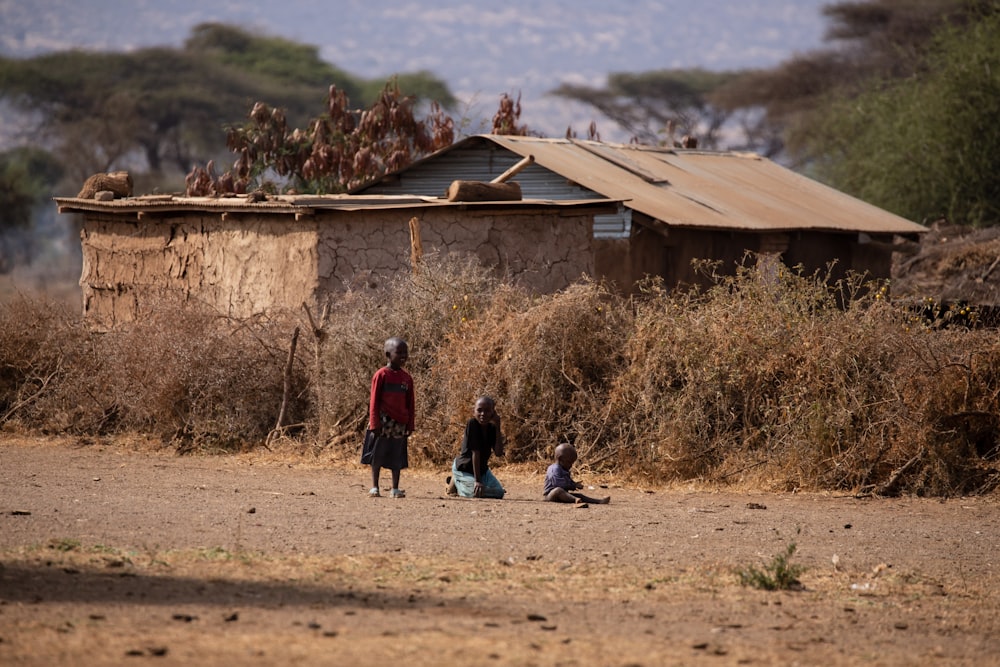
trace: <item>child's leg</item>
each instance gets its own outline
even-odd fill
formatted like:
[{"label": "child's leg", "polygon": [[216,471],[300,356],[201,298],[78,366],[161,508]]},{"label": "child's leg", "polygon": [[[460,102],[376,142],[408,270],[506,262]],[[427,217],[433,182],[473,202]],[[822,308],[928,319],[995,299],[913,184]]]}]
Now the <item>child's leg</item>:
[{"label": "child's leg", "polygon": [[583,502],[578,500],[576,494],[572,494],[560,487],[557,487],[549,492],[545,497],[546,502],[547,501],[566,503],[570,503]]},{"label": "child's leg", "polygon": [[575,497],[579,502],[583,502],[595,504],[610,504],[610,496],[599,498],[590,497],[583,494],[577,493],[570,494]]},{"label": "child's leg", "polygon": [[482,483],[483,485],[482,498],[502,499],[505,494],[505,490],[497,479],[489,469],[484,473]]},{"label": "child's leg", "polygon": [[400,474],[401,472],[399,468],[391,468],[392,488],[399,490]]},{"label": "child's leg", "polygon": [[456,487],[456,491],[459,496],[467,498],[473,497],[475,479],[473,475],[458,471],[453,462],[452,471],[452,480]]}]

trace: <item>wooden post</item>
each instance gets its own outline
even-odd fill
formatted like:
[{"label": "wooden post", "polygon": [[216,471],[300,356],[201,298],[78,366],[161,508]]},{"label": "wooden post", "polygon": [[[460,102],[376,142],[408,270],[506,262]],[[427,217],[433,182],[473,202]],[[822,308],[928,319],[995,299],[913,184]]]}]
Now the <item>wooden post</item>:
[{"label": "wooden post", "polygon": [[273,430],[269,434],[265,443],[265,448],[274,439],[280,436],[284,430],[284,423],[286,418],[288,402],[292,387],[292,375],[294,368],[294,361],[298,338],[300,333],[300,329],[297,325],[294,330],[286,363],[283,375],[283,393],[276,424]]},{"label": "wooden post", "polygon": [[500,175],[493,179],[490,183],[504,183],[517,174],[525,168],[533,163],[534,159],[533,155],[529,155],[524,158],[512,166]]},{"label": "wooden post", "polygon": [[416,217],[412,217],[409,221],[410,242],[411,250],[411,270],[413,274],[417,274],[419,270],[419,265],[421,262],[423,253],[420,235],[420,220]]},{"label": "wooden post", "polygon": [[314,320],[312,313],[307,304],[303,302],[302,306],[306,313],[315,340],[314,351],[314,377],[312,382],[315,393],[318,421],[319,441],[324,443],[329,436],[330,427],[327,412],[327,398],[324,385],[325,375],[324,359],[325,347],[329,337],[326,327],[329,321],[331,304],[331,300],[328,296],[323,306],[318,322]]}]

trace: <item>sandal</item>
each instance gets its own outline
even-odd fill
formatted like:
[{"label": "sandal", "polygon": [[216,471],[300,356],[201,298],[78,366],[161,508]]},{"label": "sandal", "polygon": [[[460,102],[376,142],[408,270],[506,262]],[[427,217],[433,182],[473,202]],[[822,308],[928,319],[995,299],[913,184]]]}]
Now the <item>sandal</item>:
[{"label": "sandal", "polygon": [[370,489],[369,494],[368,492],[369,497],[380,497],[380,492],[378,487],[374,487]]},{"label": "sandal", "polygon": [[395,499],[404,498],[405,496],[405,491],[398,489],[391,489],[391,497]]}]

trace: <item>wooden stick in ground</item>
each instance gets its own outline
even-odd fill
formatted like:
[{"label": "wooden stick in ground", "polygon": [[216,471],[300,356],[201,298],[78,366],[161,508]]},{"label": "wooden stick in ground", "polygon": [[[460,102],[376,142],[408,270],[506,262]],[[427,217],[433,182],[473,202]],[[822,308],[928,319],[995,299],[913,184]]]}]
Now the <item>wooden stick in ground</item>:
[{"label": "wooden stick in ground", "polygon": [[302,306],[306,313],[315,339],[314,352],[314,378],[313,385],[315,393],[319,428],[319,440],[323,441],[329,433],[328,419],[326,415],[326,395],[324,389],[324,381],[325,371],[323,362],[325,351],[325,345],[329,337],[326,327],[329,321],[331,304],[331,298],[328,296],[323,306],[318,323],[314,319],[308,304],[303,302]]},{"label": "wooden stick in ground", "polygon": [[297,325],[294,329],[289,351],[283,376],[283,394],[276,425],[271,435],[281,434],[287,411],[288,399],[291,392],[293,366],[298,337],[299,337],[300,329]]},{"label": "wooden stick in ground", "polygon": [[411,269],[414,275],[418,273],[418,268],[421,262],[423,254],[422,243],[420,236],[420,222],[418,217],[412,217],[409,221],[410,242],[411,250]]}]

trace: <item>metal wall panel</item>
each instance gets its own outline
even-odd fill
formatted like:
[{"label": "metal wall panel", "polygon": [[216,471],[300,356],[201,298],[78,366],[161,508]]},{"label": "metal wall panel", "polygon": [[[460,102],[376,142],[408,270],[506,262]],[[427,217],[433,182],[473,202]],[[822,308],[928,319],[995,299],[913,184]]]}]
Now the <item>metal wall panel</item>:
[{"label": "metal wall panel", "polygon": [[[520,156],[507,150],[483,146],[479,148],[450,150],[432,159],[417,163],[406,170],[363,189],[363,194],[396,195],[413,194],[444,197],[453,180],[490,181],[521,160]],[[600,194],[572,183],[564,177],[535,163],[530,165],[511,179],[519,184],[524,199],[554,200],[605,199]],[[615,239],[628,238],[631,230],[631,210],[623,206],[619,214],[595,216],[594,237],[601,239]]]}]

